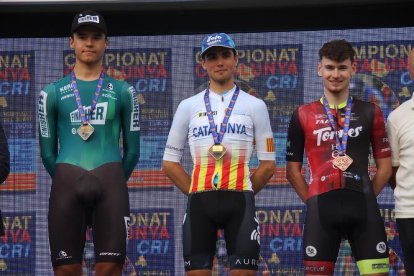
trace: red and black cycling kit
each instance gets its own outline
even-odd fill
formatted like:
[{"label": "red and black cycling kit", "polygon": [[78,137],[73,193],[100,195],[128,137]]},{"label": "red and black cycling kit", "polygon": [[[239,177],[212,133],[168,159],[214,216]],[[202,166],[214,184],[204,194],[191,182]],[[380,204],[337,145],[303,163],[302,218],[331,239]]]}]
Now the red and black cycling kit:
[{"label": "red and black cycling kit", "polygon": [[361,274],[380,273],[388,272],[389,263],[387,241],[384,227],[368,173],[369,156],[371,143],[374,159],[390,157],[390,149],[386,134],[383,115],[379,107],[371,103],[353,99],[351,113],[346,154],[352,158],[353,162],[344,172],[334,166],[332,161],[338,154],[335,135],[341,139],[343,135],[344,113],[345,102],[333,110],[334,118],[338,129],[334,129],[329,122],[324,106],[320,100],[300,106],[293,114],[289,125],[287,145],[286,160],[293,162],[302,162],[305,151],[310,174],[307,202],[307,212],[305,225],[303,246],[304,250],[305,270],[307,274],[332,275],[333,273],[341,239],[345,238],[349,240],[356,261]]}]

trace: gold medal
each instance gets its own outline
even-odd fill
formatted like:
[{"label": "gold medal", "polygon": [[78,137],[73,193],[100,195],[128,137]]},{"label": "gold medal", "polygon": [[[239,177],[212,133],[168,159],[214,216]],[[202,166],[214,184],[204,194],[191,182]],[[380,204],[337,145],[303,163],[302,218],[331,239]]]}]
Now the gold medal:
[{"label": "gold medal", "polygon": [[82,124],[77,130],[77,132],[83,140],[87,141],[92,134],[93,134],[94,130],[94,129],[90,123],[86,123],[88,124]]},{"label": "gold medal", "polygon": [[219,160],[225,155],[226,151],[226,149],[223,144],[219,143],[221,144],[215,144],[209,148],[208,152],[210,153],[215,160]]},{"label": "gold medal", "polygon": [[335,166],[341,170],[344,171],[352,164],[353,160],[346,154],[342,156],[338,156],[333,159],[333,161],[332,161]]}]

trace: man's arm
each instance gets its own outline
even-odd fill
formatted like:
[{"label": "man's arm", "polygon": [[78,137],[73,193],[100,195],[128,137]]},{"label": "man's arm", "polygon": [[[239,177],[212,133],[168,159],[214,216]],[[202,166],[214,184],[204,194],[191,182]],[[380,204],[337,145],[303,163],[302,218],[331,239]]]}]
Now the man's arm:
[{"label": "man's arm", "polygon": [[293,187],[300,198],[301,198],[304,203],[306,203],[308,191],[308,185],[305,180],[305,179],[301,172],[302,168],[302,164],[301,162],[297,162],[287,161],[286,164],[286,177],[287,179]]},{"label": "man's arm", "polygon": [[391,157],[386,157],[388,158],[375,159],[377,171],[372,181],[373,182],[373,186],[374,194],[377,196],[381,191],[384,187],[392,175]]},{"label": "man's arm", "polygon": [[57,116],[55,108],[55,99],[54,86],[50,85],[40,92],[38,103],[39,129],[39,137],[40,153],[42,160],[43,164],[51,177],[54,175],[58,150],[57,123]]},{"label": "man's arm", "polygon": [[252,187],[255,194],[257,194],[265,185],[270,179],[273,176],[275,168],[275,161],[271,160],[259,160],[259,165],[252,175],[251,174],[250,179],[252,183]]},{"label": "man's arm", "polygon": [[188,195],[191,183],[191,178],[184,169],[181,165],[180,163],[176,162],[168,161],[164,160],[162,166],[162,170],[167,176],[184,194]]},{"label": "man's arm", "polygon": [[123,169],[124,171],[125,179],[128,180],[138,162],[140,153],[140,136],[139,107],[137,96],[137,94],[134,88],[125,83],[124,88],[128,91],[122,94],[122,120],[123,146],[123,150],[124,152],[122,162]]}]

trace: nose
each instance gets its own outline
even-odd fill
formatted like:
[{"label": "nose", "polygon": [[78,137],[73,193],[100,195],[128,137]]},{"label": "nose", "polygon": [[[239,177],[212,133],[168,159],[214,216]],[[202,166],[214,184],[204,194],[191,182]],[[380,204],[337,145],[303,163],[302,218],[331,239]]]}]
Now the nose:
[{"label": "nose", "polygon": [[339,70],[336,68],[335,68],[332,73],[333,77],[339,77]]},{"label": "nose", "polygon": [[87,46],[91,46],[93,44],[92,41],[93,43],[93,38],[89,37],[87,38],[86,39],[86,44]]}]

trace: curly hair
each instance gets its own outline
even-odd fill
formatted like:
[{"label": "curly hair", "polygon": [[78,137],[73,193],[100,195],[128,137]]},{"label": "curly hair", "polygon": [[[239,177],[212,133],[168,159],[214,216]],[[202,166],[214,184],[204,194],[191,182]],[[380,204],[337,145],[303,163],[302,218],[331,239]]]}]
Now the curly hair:
[{"label": "curly hair", "polygon": [[332,60],[337,62],[341,62],[349,58],[353,63],[356,54],[351,44],[347,41],[343,39],[336,39],[325,43],[319,51],[319,57],[321,61],[323,57],[324,57]]}]

